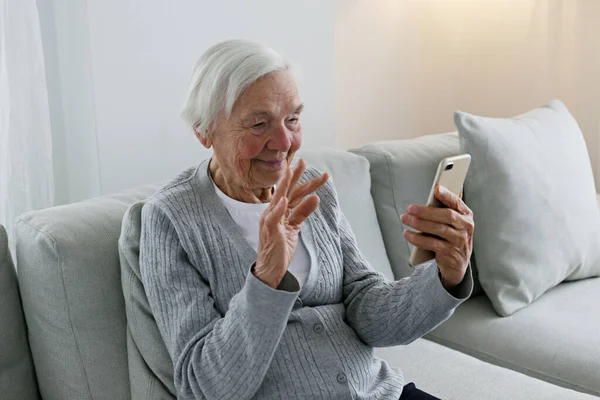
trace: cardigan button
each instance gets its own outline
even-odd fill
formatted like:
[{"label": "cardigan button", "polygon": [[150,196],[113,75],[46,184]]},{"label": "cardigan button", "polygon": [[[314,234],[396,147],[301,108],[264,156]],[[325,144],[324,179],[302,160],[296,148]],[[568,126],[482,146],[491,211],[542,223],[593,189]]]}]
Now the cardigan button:
[{"label": "cardigan button", "polygon": [[337,379],[338,383],[343,384],[347,382],[347,378],[346,374],[342,373],[341,373],[337,375]]},{"label": "cardigan button", "polygon": [[318,323],[319,324],[315,324],[313,327],[314,332],[318,333],[318,334],[322,333],[322,332],[324,328],[322,324]]}]

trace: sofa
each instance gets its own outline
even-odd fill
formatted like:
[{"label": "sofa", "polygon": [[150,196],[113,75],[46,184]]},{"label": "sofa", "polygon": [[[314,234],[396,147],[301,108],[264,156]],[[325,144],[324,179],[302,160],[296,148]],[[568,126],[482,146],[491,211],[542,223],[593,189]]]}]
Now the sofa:
[{"label": "sofa", "polygon": [[[1,286],[0,321],[12,321],[0,326],[2,357],[0,364],[0,399],[152,399],[175,398],[170,360],[160,342],[135,271],[136,236],[122,230],[124,220],[134,218],[131,205],[143,206],[143,201],[162,185],[157,183],[68,205],[27,213],[18,218],[16,232],[17,280],[11,263],[5,261],[0,267],[0,277],[7,276],[12,292]],[[406,346],[376,349],[377,354],[393,366],[401,369],[407,380],[416,382],[417,386],[443,399],[593,399],[600,395],[600,277],[559,284],[526,308],[508,317],[499,317],[480,286],[452,317],[424,337]],[[412,272],[406,262],[410,248],[402,239],[402,226],[398,218],[389,218],[408,202],[424,203],[439,158],[460,153],[459,139],[455,132],[412,139],[373,143],[348,152],[324,149],[302,151],[298,156],[306,159],[308,164],[330,172],[339,195],[341,206],[356,234],[359,246],[373,267],[390,279],[401,279]],[[10,260],[5,234],[0,242],[2,260]],[[401,198],[396,195],[399,190],[407,195]]]}]

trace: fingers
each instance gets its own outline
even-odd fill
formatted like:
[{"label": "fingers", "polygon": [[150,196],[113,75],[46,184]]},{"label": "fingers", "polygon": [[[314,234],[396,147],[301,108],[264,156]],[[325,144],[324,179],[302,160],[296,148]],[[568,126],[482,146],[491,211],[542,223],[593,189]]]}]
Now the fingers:
[{"label": "fingers", "polygon": [[288,203],[288,199],[285,197],[281,197],[280,199],[272,209],[267,210],[263,213],[264,221],[267,227],[271,228],[277,225],[282,219],[287,209]]},{"label": "fingers", "polygon": [[[317,195],[305,197],[322,187],[329,180],[329,175],[325,173],[318,177],[309,180],[299,185],[296,184],[305,171],[306,165],[304,160],[300,159],[295,168],[288,168],[284,176],[277,185],[276,190],[271,201],[271,206],[265,212],[265,222],[269,224],[275,221],[280,221],[286,215],[286,211],[290,210],[286,221],[289,225],[297,227],[318,207],[320,201]],[[285,207],[281,207],[281,201],[285,199]]]},{"label": "fingers", "polygon": [[288,167],[286,170],[285,174],[282,178],[278,183],[275,191],[271,200],[271,207],[276,207],[281,198],[286,196],[291,181],[293,177],[292,168]]},{"label": "fingers", "polygon": [[433,222],[419,218],[409,214],[402,214],[401,220],[404,224],[421,232],[437,236],[450,242],[456,245],[462,245],[465,240],[466,235],[461,231],[457,230],[451,226],[446,224]]},{"label": "fingers", "polygon": [[289,197],[290,203],[290,207],[293,208],[297,206],[302,200],[306,196],[322,187],[326,183],[329,178],[329,174],[325,173],[318,177],[310,180],[296,187],[291,191],[291,195]]},{"label": "fingers", "polygon": [[435,259],[440,272],[443,286],[449,288],[457,285],[463,280],[465,272],[467,268],[471,253],[471,249],[462,249],[452,245],[450,243],[440,239],[409,231],[404,232],[407,241],[415,246],[424,250],[428,250],[435,253]]},{"label": "fingers", "polygon": [[[452,192],[441,185],[437,185],[435,192],[435,197],[441,202],[450,208],[464,215],[470,215],[471,211],[462,200],[461,198]],[[461,195],[462,197],[462,190]]]},{"label": "fingers", "polygon": [[449,246],[448,242],[438,238],[432,237],[427,235],[406,230],[404,233],[406,240],[413,245],[421,249],[435,252],[436,254],[441,252],[446,246]]},{"label": "fingers", "polygon": [[290,184],[288,188],[287,193],[288,198],[289,198],[291,193],[295,188],[297,184],[298,181],[302,175],[305,169],[306,165],[304,159],[300,159],[294,169],[292,178]]},{"label": "fingers", "polygon": [[436,254],[436,260],[443,260],[442,264],[447,265],[454,269],[463,264],[465,257],[468,262],[468,257],[459,248],[441,239],[423,234],[405,230],[404,235],[408,242],[421,249],[431,251]]},{"label": "fingers", "polygon": [[302,199],[298,206],[294,208],[291,214],[288,219],[288,224],[294,227],[297,227],[302,224],[311,213],[315,211],[321,201],[317,195],[312,195]]},{"label": "fingers", "polygon": [[449,225],[458,230],[466,230],[471,231],[473,224],[473,213],[459,197],[448,191],[444,193],[444,189],[440,192],[439,186],[436,190],[436,198],[451,208],[440,208],[416,205],[412,205],[408,208],[407,213],[416,217],[433,222],[445,224]]},{"label": "fingers", "polygon": [[464,216],[453,210],[448,208],[441,208],[413,205],[408,208],[407,213],[418,218],[436,223],[449,225],[458,230],[463,229],[465,224]]}]

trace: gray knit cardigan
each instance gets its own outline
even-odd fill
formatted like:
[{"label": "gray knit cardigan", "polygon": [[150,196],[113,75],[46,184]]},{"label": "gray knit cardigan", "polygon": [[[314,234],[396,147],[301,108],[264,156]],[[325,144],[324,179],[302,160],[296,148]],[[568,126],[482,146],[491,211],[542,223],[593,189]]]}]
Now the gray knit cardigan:
[{"label": "gray knit cardigan", "polygon": [[[339,206],[335,189],[331,180],[317,192],[321,201],[319,207],[303,224],[300,236],[311,254],[311,272],[301,291],[295,278],[288,272],[277,290],[268,287],[248,272],[257,256],[216,194],[208,170],[208,162],[204,161],[198,167],[186,170],[150,198],[143,207],[140,252],[141,275],[151,308],[174,365],[174,381],[179,397],[185,399],[398,399],[405,383],[402,374],[374,355],[373,348],[406,344],[420,337],[448,318],[456,307],[470,295],[473,283],[470,269],[453,297],[441,285],[436,264],[432,262],[417,267],[411,277],[392,282],[374,271],[359,249],[353,233]],[[307,168],[301,181],[320,175],[316,169]]]}]

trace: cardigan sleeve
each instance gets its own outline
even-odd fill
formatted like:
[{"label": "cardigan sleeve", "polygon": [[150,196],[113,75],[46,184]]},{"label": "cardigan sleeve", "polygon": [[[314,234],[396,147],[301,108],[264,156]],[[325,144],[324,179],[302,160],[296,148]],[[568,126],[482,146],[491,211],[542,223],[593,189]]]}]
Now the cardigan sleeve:
[{"label": "cardigan sleeve", "polygon": [[[372,268],[359,249],[355,237],[348,221],[335,201],[333,209],[339,234],[343,257],[343,299],[346,310],[346,318],[348,323],[365,343],[374,347],[383,347],[410,343],[433,329],[451,316],[455,308],[468,298],[472,292],[473,280],[470,265],[467,270],[464,279],[452,292],[453,296],[442,286],[437,265],[434,261],[417,266],[411,276],[397,281],[390,281]],[[335,190],[331,186],[336,200]]]},{"label": "cardigan sleeve", "polygon": [[261,282],[249,271],[243,289],[231,299],[228,310],[223,316],[215,308],[210,288],[189,260],[182,246],[176,230],[166,214],[157,206],[147,203],[142,210],[142,229],[140,243],[140,270],[147,297],[158,326],[174,364],[174,381],[177,392],[187,398],[206,399],[248,399],[254,396],[262,383],[286,326],[289,314],[298,295],[299,285],[291,273],[285,280],[286,290],[275,290]]}]

